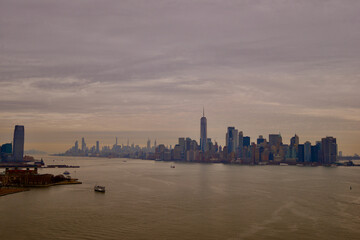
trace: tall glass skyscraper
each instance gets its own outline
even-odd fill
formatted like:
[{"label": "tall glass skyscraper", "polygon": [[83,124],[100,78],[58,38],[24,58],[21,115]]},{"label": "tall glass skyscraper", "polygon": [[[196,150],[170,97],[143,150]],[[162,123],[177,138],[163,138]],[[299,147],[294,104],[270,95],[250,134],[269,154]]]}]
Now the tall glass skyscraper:
[{"label": "tall glass skyscraper", "polygon": [[228,127],[228,129],[226,135],[226,145],[229,153],[234,152],[235,154],[238,148],[238,130],[233,127]]},{"label": "tall glass skyscraper", "polygon": [[322,163],[324,164],[328,164],[335,163],[337,159],[337,147],[336,138],[330,137],[325,137],[327,138],[322,138],[321,145],[322,159]]},{"label": "tall glass skyscraper", "polygon": [[203,110],[203,117],[201,118],[200,125],[201,123],[200,130],[200,147],[203,152],[207,151],[207,120],[204,114],[204,108]]},{"label": "tall glass skyscraper", "polygon": [[16,125],[15,128],[14,132],[13,147],[13,153],[14,161],[18,161],[19,162],[23,161],[24,149],[24,126],[18,125]]}]

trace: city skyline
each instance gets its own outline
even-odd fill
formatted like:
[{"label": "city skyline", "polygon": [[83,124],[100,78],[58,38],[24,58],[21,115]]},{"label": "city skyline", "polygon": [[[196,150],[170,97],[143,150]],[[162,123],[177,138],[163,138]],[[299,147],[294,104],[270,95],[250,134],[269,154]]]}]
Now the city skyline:
[{"label": "city skyline", "polygon": [[[237,148],[234,146],[245,144],[245,140],[240,140],[239,136],[243,139],[247,138],[246,142],[247,145],[251,145],[252,143],[259,144],[264,141],[268,140],[269,143],[272,144],[272,137],[281,136],[282,143],[291,145],[293,142],[293,134],[288,138],[283,136],[281,132],[277,133],[268,133],[269,139],[263,137],[267,134],[260,134],[257,136],[250,136],[247,134],[243,135],[244,131],[233,126],[228,126],[227,131],[224,131],[225,137],[219,140],[213,139],[209,135],[206,139],[212,143],[222,147],[225,146],[232,145],[234,150]],[[150,143],[152,147],[162,144],[171,149],[175,146],[178,139],[189,137],[181,133],[173,142],[167,143],[160,141],[155,138],[151,139],[150,137],[144,138],[139,142],[132,140],[132,141],[127,137],[121,138],[120,142],[118,142],[119,137],[117,136],[107,137],[107,138],[96,136],[91,137],[89,146],[92,148],[97,149],[105,148],[117,145],[120,146],[135,146],[141,148],[147,148]],[[15,141],[15,136],[18,128],[21,127],[22,143],[22,147],[25,151],[34,150],[42,152],[44,149],[39,149],[28,147],[26,147],[26,143],[24,143],[24,130],[23,126],[15,125],[15,132],[12,130],[14,141],[6,140],[0,143],[1,144],[6,144],[8,143],[13,144]],[[86,137],[77,137],[72,140],[78,146],[81,151],[85,151],[85,149],[90,149],[87,144]],[[195,137],[189,139],[193,139],[198,143],[200,151],[204,149],[201,146],[201,133],[203,129],[203,120],[205,117],[205,132],[207,132],[206,125],[207,120],[203,110],[203,114],[200,120],[200,133],[199,138]],[[333,137],[329,135],[325,135],[318,139],[311,141],[307,139],[303,140],[304,139],[299,140],[299,136],[295,133],[295,137],[297,137],[297,143],[301,142],[304,144],[308,143],[311,144],[315,144],[320,141],[321,138],[326,137]],[[63,144],[64,148],[58,151],[52,152],[46,152],[51,154],[60,153],[69,148],[72,143]],[[345,152],[340,148],[337,150],[344,156],[349,155],[347,156],[359,155],[358,151],[351,154]],[[231,131],[231,139],[229,142],[229,131]],[[200,138],[200,141],[195,140]]]},{"label": "city skyline", "polygon": [[[83,136],[80,147],[77,139],[73,146],[65,152],[57,155],[65,156],[101,157],[116,158],[132,158],[153,160],[160,161],[178,161],[210,163],[229,163],[249,165],[266,165],[270,164],[275,165],[298,165],[302,166],[306,165],[317,166],[321,165],[326,166],[341,164],[338,160],[343,160],[343,156],[342,151],[338,152],[338,146],[336,138],[331,136],[327,136],[318,141],[313,145],[308,141],[301,144],[299,140],[299,136],[296,134],[290,139],[289,144],[285,143],[280,133],[276,134],[269,134],[269,141],[260,134],[256,140],[252,141],[249,136],[244,136],[243,131],[240,131],[234,127],[229,126],[226,133],[225,146],[222,146],[207,137],[207,120],[203,109],[203,114],[200,120],[200,140],[199,142],[189,137],[179,137],[177,144],[166,146],[162,144],[157,145],[156,139],[151,147],[151,140],[148,138],[146,147],[141,147],[133,143],[130,145],[128,140],[126,145],[118,145],[118,140],[117,136],[113,146],[103,146],[100,151],[99,141],[96,141],[96,146],[88,147]],[[348,157],[359,157],[356,154]],[[351,165],[351,162],[345,164]]]},{"label": "city skyline", "polygon": [[74,139],[85,136],[89,141],[110,144],[117,135],[121,144],[127,138],[145,146],[148,137],[169,145],[174,143],[179,136],[187,136],[200,141],[198,124],[202,106],[206,108],[207,126],[207,136],[224,146],[227,126],[234,126],[253,139],[260,135],[281,132],[284,139],[290,139],[296,132],[303,141],[315,142],[325,136],[336,136],[341,151],[348,156],[360,151],[360,105],[358,98],[360,87],[360,49],[358,45],[360,34],[358,30],[360,2],[347,0],[343,1],[227,1],[177,1],[173,2],[153,1],[150,6],[147,1],[109,1],[105,4],[89,0],[85,6],[82,1],[53,1],[37,0],[30,4],[26,0],[15,1],[3,0],[0,9],[0,67],[0,142],[7,143],[12,136],[13,125],[23,125],[27,127],[25,149],[36,149],[52,153],[63,152]]}]

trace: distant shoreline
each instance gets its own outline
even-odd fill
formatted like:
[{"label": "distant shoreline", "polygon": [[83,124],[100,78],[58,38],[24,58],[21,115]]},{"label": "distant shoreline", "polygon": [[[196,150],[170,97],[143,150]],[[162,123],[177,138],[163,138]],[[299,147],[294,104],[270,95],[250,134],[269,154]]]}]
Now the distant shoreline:
[{"label": "distant shoreline", "polygon": [[356,167],[360,167],[360,164],[349,165],[345,164],[351,161],[360,161],[360,159],[344,160],[342,159],[335,163],[331,164],[321,164],[314,162],[309,163],[299,162],[295,163],[283,162],[260,162],[257,164],[252,164],[236,162],[213,161],[186,161],[170,160],[166,160],[144,159],[140,158],[122,157],[116,157],[94,156],[85,156],[75,155],[73,156],[69,155],[53,154],[49,154],[49,156],[67,157],[86,158],[93,158],[114,159],[136,159],[141,160],[165,162],[184,163],[198,163],[205,164],[218,163],[222,163],[228,165],[235,165],[254,166],[258,165],[259,166],[267,166],[265,165],[274,166],[282,166],[286,165],[293,166],[304,166],[309,167],[307,166],[314,167],[321,166],[328,167],[336,165],[334,166],[344,166],[348,167],[352,166]]}]

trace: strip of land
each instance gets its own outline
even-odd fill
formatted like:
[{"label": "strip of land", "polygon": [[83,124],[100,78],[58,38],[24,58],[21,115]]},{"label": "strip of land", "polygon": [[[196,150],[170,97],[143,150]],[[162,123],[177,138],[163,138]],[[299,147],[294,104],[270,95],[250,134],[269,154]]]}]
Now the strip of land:
[{"label": "strip of land", "polygon": [[27,188],[16,188],[10,187],[12,188],[3,187],[1,188],[0,189],[0,197],[3,196],[10,194],[12,194],[25,191],[29,191],[29,189]]}]

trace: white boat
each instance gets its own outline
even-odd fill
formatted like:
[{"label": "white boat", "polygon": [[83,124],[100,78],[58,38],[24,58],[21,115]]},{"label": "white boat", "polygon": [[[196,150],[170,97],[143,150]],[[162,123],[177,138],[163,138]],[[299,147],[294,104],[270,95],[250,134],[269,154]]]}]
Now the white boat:
[{"label": "white boat", "polygon": [[278,165],[283,166],[288,166],[288,164],[286,163],[281,163]]},{"label": "white boat", "polygon": [[105,186],[103,186],[95,185],[94,187],[94,191],[99,192],[105,193]]}]

